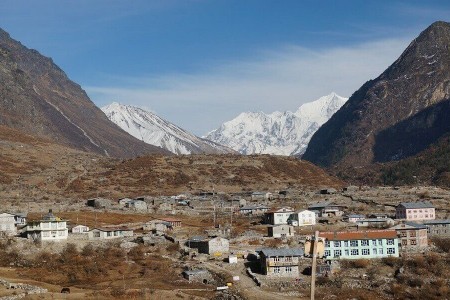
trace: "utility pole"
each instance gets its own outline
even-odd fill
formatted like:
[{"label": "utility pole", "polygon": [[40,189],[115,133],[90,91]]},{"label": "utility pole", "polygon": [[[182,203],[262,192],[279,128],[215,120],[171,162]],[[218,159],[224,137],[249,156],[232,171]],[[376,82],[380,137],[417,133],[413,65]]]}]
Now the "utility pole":
[{"label": "utility pole", "polygon": [[315,231],[315,233],[313,243],[313,251],[311,275],[311,298],[309,299],[314,300],[315,298],[315,280],[316,274],[317,254],[317,247],[319,236],[319,231]]},{"label": "utility pole", "polygon": [[216,209],[214,204],[213,209],[214,209],[213,213],[214,227],[215,229],[216,227]]}]

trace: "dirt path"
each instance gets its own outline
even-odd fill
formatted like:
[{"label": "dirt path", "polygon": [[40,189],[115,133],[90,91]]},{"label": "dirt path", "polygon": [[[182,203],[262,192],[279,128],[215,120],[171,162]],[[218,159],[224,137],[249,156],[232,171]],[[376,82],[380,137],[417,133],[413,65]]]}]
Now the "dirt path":
[{"label": "dirt path", "polygon": [[256,285],[256,284],[246,273],[245,267],[240,268],[234,272],[227,269],[219,266],[214,263],[210,262],[205,262],[202,264],[209,269],[216,272],[220,273],[224,273],[231,277],[238,275],[240,278],[239,282],[237,282],[233,288],[237,290],[246,299],[271,300],[275,299],[280,300],[307,299],[309,298],[302,298],[291,296],[286,296],[276,292],[267,291]]}]

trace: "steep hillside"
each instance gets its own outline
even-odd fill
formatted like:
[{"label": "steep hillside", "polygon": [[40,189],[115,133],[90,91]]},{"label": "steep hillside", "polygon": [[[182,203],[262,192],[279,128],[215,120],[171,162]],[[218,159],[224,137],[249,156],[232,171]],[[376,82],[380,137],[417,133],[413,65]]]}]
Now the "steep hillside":
[{"label": "steep hillside", "polygon": [[217,144],[211,141],[207,141],[192,134],[174,124],[167,121],[155,114],[137,107],[115,103],[111,104],[101,108],[109,119],[131,135],[149,144],[163,148],[175,154],[196,154],[205,153],[209,154],[234,153],[232,149]]},{"label": "steep hillside", "polygon": [[227,146],[243,154],[264,154],[287,155],[296,155],[303,154],[307,146],[310,139],[316,130],[324,123],[346,102],[347,98],[340,97],[334,92],[315,101],[304,104],[295,112],[275,112],[271,114],[266,114],[262,112],[255,112],[243,113],[234,119],[223,124],[217,129],[207,134],[206,138]]},{"label": "steep hillside", "polygon": [[100,109],[93,104],[80,86],[70,80],[62,70],[49,58],[43,56],[35,50],[28,49],[18,42],[14,40],[4,31],[0,29],[0,125],[5,125],[36,136],[50,139],[60,144],[86,151],[107,155],[121,157],[132,157],[146,153],[168,153],[161,149],[144,143],[129,135],[107,119]]},{"label": "steep hillside", "polygon": [[445,22],[436,22],[420,34],[391,66],[377,78],[367,82],[353,94],[344,106],[314,134],[303,158],[321,166],[332,167],[341,170],[350,167],[360,168],[378,162],[396,161],[416,154],[438,141],[450,130],[448,123],[450,91],[450,24]]}]

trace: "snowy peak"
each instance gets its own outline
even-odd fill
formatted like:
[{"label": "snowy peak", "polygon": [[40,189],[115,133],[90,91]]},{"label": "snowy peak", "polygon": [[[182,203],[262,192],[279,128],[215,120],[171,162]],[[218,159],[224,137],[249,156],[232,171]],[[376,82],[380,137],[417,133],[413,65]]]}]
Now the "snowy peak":
[{"label": "snowy peak", "polygon": [[227,153],[232,152],[232,150],[217,144],[210,141],[206,141],[163,119],[153,113],[138,107],[125,105],[115,102],[101,108],[108,118],[117,125],[130,134],[148,144],[158,146],[171,152],[177,154],[217,153]]},{"label": "snowy peak", "polygon": [[260,154],[258,153],[281,155],[298,155],[304,152],[308,143],[315,131],[331,117],[348,99],[340,96],[335,93],[319,98],[318,100],[304,104],[294,113],[289,111],[282,112],[278,111],[268,114],[261,112],[248,112],[242,113],[234,119],[223,124],[217,129],[212,131],[206,135],[206,138],[229,147],[243,154]]}]

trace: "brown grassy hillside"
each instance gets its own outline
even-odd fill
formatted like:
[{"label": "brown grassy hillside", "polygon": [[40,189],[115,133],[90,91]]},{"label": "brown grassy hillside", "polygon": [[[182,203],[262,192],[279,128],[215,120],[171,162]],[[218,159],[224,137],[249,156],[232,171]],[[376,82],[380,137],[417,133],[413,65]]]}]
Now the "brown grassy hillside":
[{"label": "brown grassy hillside", "polygon": [[256,156],[226,155],[207,155],[173,156],[153,155],[127,160],[112,159],[93,154],[72,149],[41,139],[37,139],[4,126],[0,126],[0,196],[4,199],[23,201],[46,199],[85,198],[95,196],[113,197],[162,194],[168,195],[183,192],[214,191],[235,192],[257,190],[269,190],[303,186],[340,186],[342,182],[308,162],[292,158],[263,155]]}]

